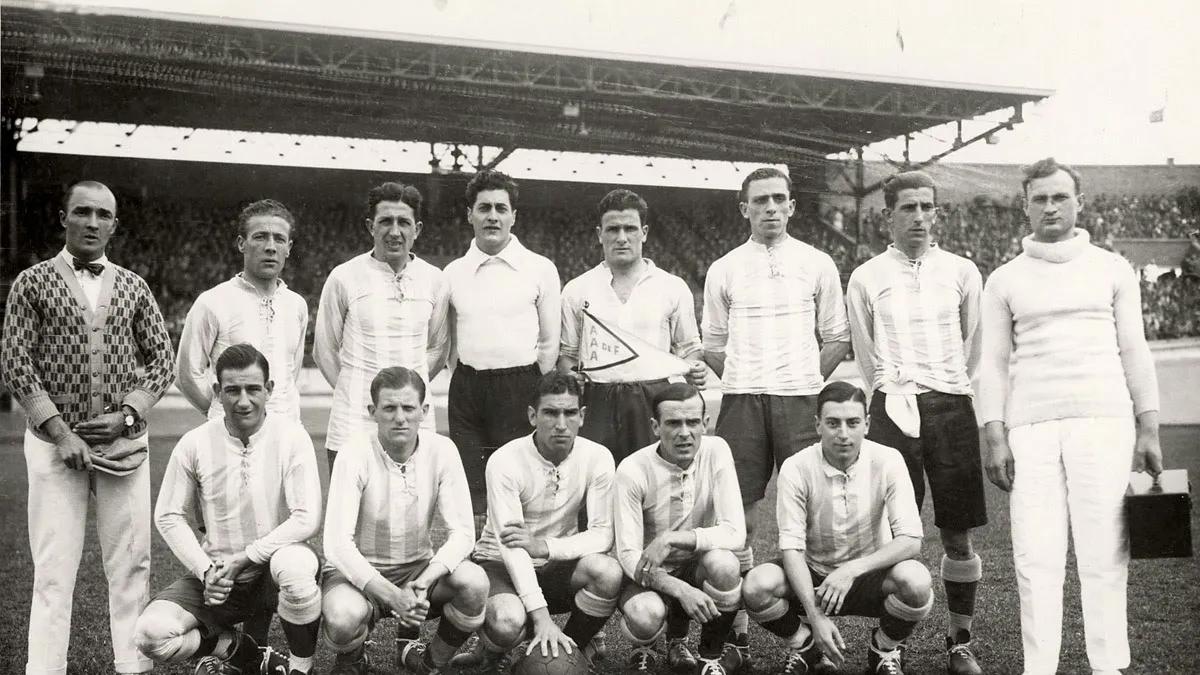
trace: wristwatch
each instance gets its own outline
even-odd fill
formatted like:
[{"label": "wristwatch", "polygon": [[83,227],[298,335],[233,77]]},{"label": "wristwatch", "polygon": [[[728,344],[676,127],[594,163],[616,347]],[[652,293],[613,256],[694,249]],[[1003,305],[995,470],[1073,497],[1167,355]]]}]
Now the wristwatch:
[{"label": "wristwatch", "polygon": [[136,411],[128,412],[133,409],[126,406],[125,409],[126,411],[123,418],[124,429],[128,430],[130,429],[137,423]]}]

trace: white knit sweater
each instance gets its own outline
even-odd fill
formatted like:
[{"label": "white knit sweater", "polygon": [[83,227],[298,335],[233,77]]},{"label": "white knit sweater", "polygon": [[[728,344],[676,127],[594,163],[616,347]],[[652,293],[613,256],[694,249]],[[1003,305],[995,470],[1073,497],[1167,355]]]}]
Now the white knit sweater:
[{"label": "white knit sweater", "polygon": [[1055,243],[1038,242],[1027,236],[1023,241],[1024,252],[992,273],[985,286],[981,308],[983,339],[980,392],[980,422],[1003,421],[1009,428],[1048,420],[1084,417],[1125,417],[1159,409],[1159,398],[1153,360],[1144,336],[1138,280],[1130,265],[1118,255],[1092,245],[1087,231],[1076,229],[1073,238]]}]

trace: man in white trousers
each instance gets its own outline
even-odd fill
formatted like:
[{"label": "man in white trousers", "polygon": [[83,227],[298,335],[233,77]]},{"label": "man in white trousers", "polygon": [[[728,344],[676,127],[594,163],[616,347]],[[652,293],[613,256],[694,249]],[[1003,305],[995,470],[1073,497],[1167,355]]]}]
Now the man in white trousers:
[{"label": "man in white trousers", "polygon": [[1122,506],[1130,470],[1160,473],[1162,461],[1158,435],[1158,392],[1153,360],[1144,336],[1138,279],[1130,264],[1116,254],[1092,245],[1087,231],[1074,227],[1083,202],[1076,170],[1047,157],[1024,169],[1025,209],[1033,232],[1023,240],[1023,253],[994,272],[985,285],[982,303],[983,348],[980,407],[989,453],[986,468],[990,481],[1011,494],[1011,537],[1021,608],[1024,673],[1035,675],[1056,673],[1061,643],[1062,597],[1068,528],[1073,532],[1080,580],[1087,655],[1093,673],[1116,673],[1130,664],[1126,611],[1128,555]]}]

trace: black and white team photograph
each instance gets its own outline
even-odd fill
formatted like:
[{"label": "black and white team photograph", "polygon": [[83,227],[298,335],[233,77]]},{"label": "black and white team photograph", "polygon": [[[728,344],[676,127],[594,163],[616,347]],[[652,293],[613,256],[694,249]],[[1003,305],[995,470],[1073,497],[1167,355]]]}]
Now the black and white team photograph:
[{"label": "black and white team photograph", "polygon": [[1200,42],[1200,5],[1183,0],[1138,3],[726,0],[215,2],[211,0],[0,0],[0,541],[7,592],[0,594],[0,673],[35,675],[835,675],[1147,675],[1200,673],[1200,582],[1192,485],[1200,474]]}]

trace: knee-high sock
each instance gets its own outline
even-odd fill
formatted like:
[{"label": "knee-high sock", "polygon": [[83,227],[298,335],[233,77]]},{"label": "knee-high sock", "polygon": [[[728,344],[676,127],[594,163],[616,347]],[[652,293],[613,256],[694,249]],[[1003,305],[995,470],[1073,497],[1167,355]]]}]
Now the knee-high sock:
[{"label": "knee-high sock", "polygon": [[593,593],[586,588],[581,588],[574,597],[574,607],[563,630],[564,634],[574,640],[581,649],[585,648],[595,635],[604,625],[615,610],[617,605],[617,598],[603,598]]},{"label": "knee-high sock", "polygon": [[953,638],[960,630],[971,631],[977,588],[982,576],[981,560],[977,554],[967,560],[955,560],[943,555],[941,563],[941,573],[945,588],[949,618],[946,633]]},{"label": "knee-high sock", "polygon": [[443,609],[443,616],[440,621],[434,638],[431,642],[425,656],[428,665],[436,669],[441,669],[466,641],[472,633],[479,629],[484,624],[485,612],[481,610],[478,615],[472,616],[465,613],[452,603],[447,603]]},{"label": "knee-high sock", "polygon": [[933,604],[933,596],[922,606],[915,607],[906,604],[894,594],[889,594],[884,601],[884,612],[880,618],[879,631],[882,635],[876,634],[877,643],[880,647],[891,648],[908,637],[913,631],[918,622],[928,616]]},{"label": "knee-high sock", "polygon": [[724,590],[718,589],[706,581],[703,585],[703,589],[714,601],[719,612],[718,616],[702,626],[700,636],[699,653],[702,658],[709,659],[719,658],[723,650],[724,644],[737,612],[740,607],[741,593],[741,584],[740,579],[734,589]]},{"label": "knee-high sock", "polygon": [[802,648],[811,640],[811,632],[798,606],[794,608],[786,599],[776,598],[773,602],[763,609],[748,612],[749,616],[767,630],[775,635],[788,641],[790,648]]}]

